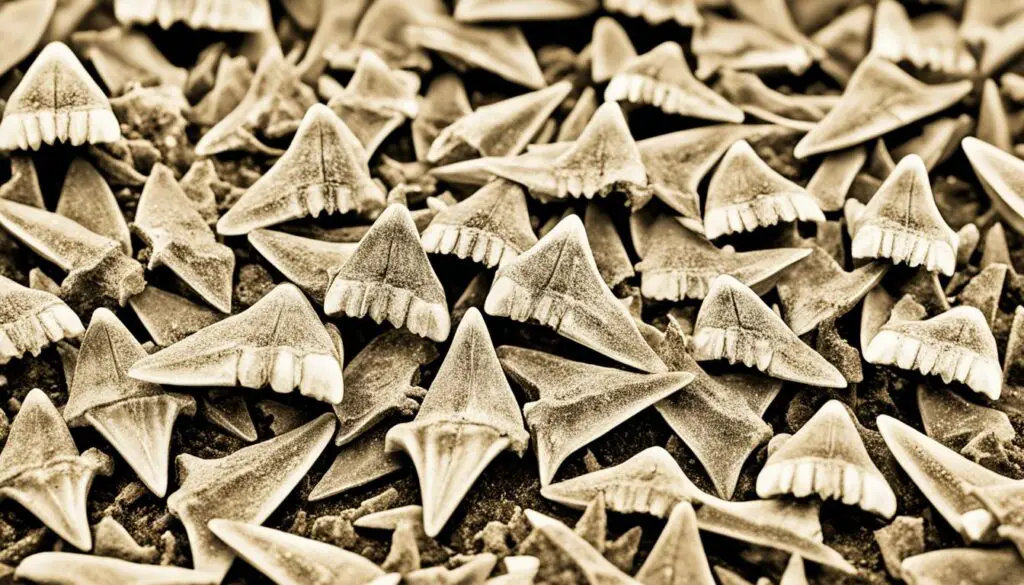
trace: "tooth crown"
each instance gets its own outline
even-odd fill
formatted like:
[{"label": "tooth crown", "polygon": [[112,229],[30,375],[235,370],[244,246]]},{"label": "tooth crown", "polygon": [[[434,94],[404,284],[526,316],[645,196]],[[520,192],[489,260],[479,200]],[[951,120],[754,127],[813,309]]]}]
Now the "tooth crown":
[{"label": "tooth crown", "polygon": [[164,29],[170,28],[174,23],[181,22],[194,29],[205,29],[253,32],[261,30],[267,26],[270,16],[265,2],[261,0],[114,0],[114,13],[119,22],[130,25],[134,23],[149,24],[156,22]]},{"label": "tooth crown", "polygon": [[15,579],[39,583],[52,583],[56,585],[101,585],[102,583],[151,584],[173,583],[177,585],[208,585],[212,583],[210,576],[201,572],[173,566],[150,565],[130,562],[115,558],[97,555],[62,552],[40,552],[27,557],[18,564],[15,573]]},{"label": "tooth crown", "polygon": [[699,535],[695,513],[690,503],[680,503],[673,508],[664,528],[646,560],[636,575],[636,579],[646,585],[713,585],[715,581]]},{"label": "tooth crown", "polygon": [[6,364],[10,359],[20,357],[26,353],[30,353],[34,356],[49,344],[66,338],[77,337],[84,332],[84,327],[75,313],[55,295],[39,290],[30,289],[0,275],[0,364]]}]

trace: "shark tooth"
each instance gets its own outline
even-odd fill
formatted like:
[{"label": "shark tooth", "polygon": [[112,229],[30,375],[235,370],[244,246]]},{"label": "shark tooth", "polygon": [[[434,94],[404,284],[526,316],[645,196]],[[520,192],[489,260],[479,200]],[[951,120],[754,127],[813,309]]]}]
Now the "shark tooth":
[{"label": "shark tooth", "polygon": [[528,520],[535,530],[544,537],[555,547],[571,559],[588,583],[607,585],[639,585],[638,581],[634,580],[616,567],[599,552],[562,522],[529,508],[525,513]]},{"label": "shark tooth", "polygon": [[763,294],[772,288],[781,272],[810,255],[812,250],[795,248],[738,252],[720,249],[703,237],[686,228],[673,217],[661,215],[654,223],[649,232],[650,245],[645,247],[642,261],[636,266],[641,275],[641,290],[644,297],[659,300],[681,301],[687,299],[703,299],[709,290],[711,281],[720,274],[728,274]]},{"label": "shark tooth", "polygon": [[198,2],[178,2],[174,0],[114,0],[114,13],[118,21],[126,25],[139,24],[145,25],[156,22],[161,27],[166,29],[179,22],[193,29],[210,29],[220,31],[258,32],[269,25],[270,17],[269,6],[263,0],[205,0]]},{"label": "shark tooth", "polygon": [[410,585],[483,585],[497,563],[498,557],[491,553],[478,553],[457,568],[450,569],[440,566],[419,569],[409,572],[402,576],[404,582]]},{"label": "shark tooth", "polygon": [[139,199],[133,226],[151,250],[148,266],[150,270],[161,265],[166,266],[213,307],[226,314],[231,313],[232,278],[235,262],[234,253],[230,248],[217,242],[214,233],[191,203],[167,166],[157,163],[153,168]]},{"label": "shark tooth", "polygon": [[28,280],[29,288],[40,291],[46,292],[56,296],[60,296],[60,285],[38,267],[34,267],[29,271]]},{"label": "shark tooth", "polygon": [[599,205],[592,201],[588,203],[584,216],[584,226],[595,262],[602,277],[609,288],[613,288],[635,275],[633,265],[611,218]]},{"label": "shark tooth", "polygon": [[791,437],[769,457],[757,478],[756,487],[758,496],[764,498],[787,494],[803,498],[815,493],[823,499],[837,499],[848,505],[858,505],[864,510],[889,518],[895,514],[897,503],[895,494],[871,459],[845,406],[837,400],[830,400]]},{"label": "shark tooth", "polygon": [[448,164],[482,156],[499,157],[517,155],[535,138],[543,125],[573,89],[569,81],[561,81],[548,87],[483,106],[459,118],[438,133],[426,155],[426,160],[435,165]]},{"label": "shark tooth", "polygon": [[15,155],[11,154],[10,163],[11,178],[0,187],[0,199],[10,200],[30,206],[45,209],[45,205],[39,182],[38,174],[31,157],[27,155]]},{"label": "shark tooth", "polygon": [[974,276],[960,292],[957,296],[959,304],[973,306],[981,310],[990,326],[994,325],[996,318],[999,313],[998,306],[1007,278],[1010,274],[1011,268],[1005,264],[995,263],[984,267],[981,272]]},{"label": "shark tooth", "polygon": [[343,393],[340,347],[335,344],[307,299],[297,288],[290,284],[281,284],[246,310],[207,327],[176,343],[136,362],[128,372],[132,378],[153,383],[186,386],[240,386],[257,389],[269,385],[277,392],[286,393],[298,388],[301,394],[334,404],[340,403]]},{"label": "shark tooth", "polygon": [[999,441],[1012,441],[1017,434],[1007,415],[1003,412],[970,402],[946,388],[936,388],[921,384],[917,387],[917,401],[923,426],[928,436],[951,448],[960,449],[982,432],[992,432]]},{"label": "shark tooth", "polygon": [[716,565],[713,568],[715,574],[722,585],[755,585],[737,573],[722,566]]},{"label": "shark tooth", "polygon": [[986,193],[1003,220],[1018,233],[1024,233],[1024,183],[1021,179],[1024,168],[1024,162],[1019,158],[992,145],[972,137],[967,137],[962,140],[961,146]]},{"label": "shark tooth", "polygon": [[840,150],[871,140],[948,108],[961,100],[973,88],[969,80],[930,86],[922,83],[901,70],[898,66],[881,58],[868,56],[855,70],[841,100],[795,147],[794,156],[801,158]]},{"label": "shark tooth", "polygon": [[350,442],[389,416],[399,413],[409,416],[419,410],[419,403],[413,398],[423,396],[427,391],[414,385],[419,379],[419,367],[434,361],[439,355],[433,342],[403,330],[392,330],[381,334],[364,347],[346,366],[343,375],[346,382],[346,400],[334,407],[339,424],[335,445],[340,446]]},{"label": "shark tooth", "polygon": [[[334,430],[334,417],[324,414],[302,426],[280,436],[241,449],[221,459],[206,460],[183,454],[176,458],[181,487],[167,498],[167,509],[180,520],[186,529],[195,569],[214,575],[219,583],[234,559],[234,551],[220,540],[208,527],[208,522],[216,518],[241,522],[262,523],[282,502],[306,474],[329,442]],[[246,497],[239,497],[239,490],[244,490]]]},{"label": "shark tooth", "polygon": [[974,124],[974,119],[965,113],[955,118],[948,116],[939,118],[931,122],[922,124],[919,132],[891,149],[893,157],[901,159],[910,154],[916,154],[923,159],[926,169],[930,172],[939,164],[949,159],[956,151],[962,140],[972,132]]},{"label": "shark tooth", "polygon": [[[331,68],[349,70],[355,69],[360,52],[367,48],[374,50],[392,67],[429,71],[432,66],[431,60],[414,38],[406,34],[409,27],[420,23],[422,12],[447,13],[447,9],[432,0],[422,0],[414,2],[404,2],[400,0],[385,0],[378,2],[367,2],[347,3],[343,5],[327,4],[331,9],[323,14],[321,22],[301,65],[308,75],[321,69],[321,65],[316,63],[322,57]],[[321,55],[311,55],[312,50],[322,47]]]},{"label": "shark tooth", "polygon": [[[874,12],[873,5],[860,5],[837,16],[827,8],[827,3],[815,4],[824,7],[830,21],[811,35],[812,42],[823,49],[824,55],[817,65],[843,88],[848,84],[852,73],[868,52]],[[800,10],[794,5],[794,13]]]},{"label": "shark tooth", "polygon": [[227,55],[221,55],[219,59],[213,85],[207,93],[192,107],[189,117],[190,121],[199,125],[213,127],[221,120],[226,118],[244,99],[253,80],[254,74],[250,67],[249,61],[243,56],[231,57]]},{"label": "shark tooth", "polygon": [[662,372],[666,369],[653,350],[647,345],[628,312],[602,280],[588,243],[584,227],[578,216],[569,215],[535,245],[511,263],[499,269],[485,303],[485,311],[491,315],[509,317],[519,322],[534,321],[550,327],[563,336],[620,362],[644,371]]},{"label": "shark tooth", "polygon": [[889,268],[885,263],[873,262],[850,272],[844,271],[834,258],[816,245],[809,257],[783,274],[777,285],[778,294],[789,326],[798,336],[814,330],[825,319],[838,319],[857,305],[866,294],[876,287]]},{"label": "shark tooth", "polygon": [[922,266],[931,271],[939,270],[950,277],[954,272],[958,239],[956,233],[945,222],[937,207],[922,159],[916,155],[909,155],[900,162],[875,193],[858,219],[851,249],[854,258],[888,258],[895,264],[906,264],[912,267]]},{"label": "shark tooth", "polygon": [[121,137],[120,126],[110,107],[108,99],[71,50],[62,42],[51,42],[40,52],[8,99],[0,126],[0,148],[7,150],[39,150],[42,144],[51,145],[66,142],[74,146],[118,141]]},{"label": "shark tooth", "polygon": [[1019,416],[1024,416],[1024,390],[1021,385],[1021,368],[1024,364],[1022,357],[1024,353],[1024,306],[1019,306],[1015,308],[1004,352],[1003,371],[1003,391],[996,407]]},{"label": "shark tooth", "polygon": [[0,12],[0,20],[3,24],[2,34],[5,41],[4,54],[0,61],[0,75],[5,74],[33,52],[44,38],[57,4],[56,0],[22,0],[4,4]]},{"label": "shark tooth", "polygon": [[782,176],[761,159],[746,140],[740,140],[730,146],[712,177],[709,184],[704,216],[704,232],[710,240],[725,234],[753,231],[758,228],[777,225],[781,221],[788,222],[803,221],[824,222],[825,218],[815,199],[803,188]]},{"label": "shark tooth", "polygon": [[118,243],[90,231],[72,220],[45,210],[0,199],[0,226],[39,255],[68,273],[61,285],[61,299],[81,298],[83,287],[89,291],[89,297],[94,301],[114,300],[122,306],[133,296],[142,291],[145,285],[142,267],[138,262],[124,254]]},{"label": "shark tooth", "polygon": [[86,512],[87,496],[95,474],[110,475],[112,463],[107,455],[92,449],[81,455],[65,423],[47,395],[38,389],[33,389],[26,397],[12,424],[6,443],[0,455],[0,497],[14,499],[63,539],[80,550],[87,551],[92,548],[92,539]]},{"label": "shark tooth", "polygon": [[554,142],[569,142],[574,141],[581,135],[587,124],[598,108],[597,94],[593,87],[588,86],[581,92],[571,110],[559,126]]},{"label": "shark tooth", "polygon": [[634,18],[641,17],[650,25],[659,25],[671,19],[683,27],[698,27],[703,23],[703,19],[698,9],[698,4],[703,4],[698,0],[605,0],[604,6],[607,11],[620,12]]},{"label": "shark tooth", "polygon": [[605,90],[604,101],[626,101],[652,105],[659,108],[666,114],[676,114],[715,121],[738,123],[743,122],[744,112],[695,78],[686,62],[681,46],[673,41],[666,41],[648,52],[632,59],[616,72]]},{"label": "shark tooth", "polygon": [[101,31],[78,31],[71,35],[72,42],[93,65],[106,86],[115,94],[121,94],[133,80],[155,79],[164,84],[180,88],[184,87],[187,76],[187,71],[170,63],[146,35],[138,31],[128,30],[117,27],[111,27]]},{"label": "shark tooth", "polygon": [[1009,250],[1004,228],[1001,222],[996,222],[987,230],[984,240],[982,257],[980,263],[982,270],[993,264],[1002,264],[1008,267],[1012,267],[1013,263]]},{"label": "shark tooth", "polygon": [[423,508],[418,505],[407,505],[371,513],[361,516],[353,522],[353,527],[397,532],[404,524],[412,528],[412,536],[416,537],[416,532],[422,532]]},{"label": "shark tooth", "polygon": [[694,358],[698,361],[726,359],[733,364],[741,362],[748,367],[753,367],[773,377],[803,384],[834,388],[846,388],[847,382],[839,371],[802,341],[754,292],[731,276],[721,275],[714,280],[697,316],[692,344]]},{"label": "shark tooth", "polygon": [[484,264],[487,268],[506,265],[537,243],[530,221],[525,192],[520,185],[503,179],[497,179],[486,184],[469,197],[454,205],[440,211],[421,235],[421,244],[427,253],[450,254]]},{"label": "shark tooth", "polygon": [[214,519],[209,522],[209,530],[237,555],[279,585],[302,585],[312,581],[325,583],[331,581],[350,583],[354,585],[365,585],[386,573],[377,565],[359,555],[333,545],[251,523],[222,519]]},{"label": "shark tooth", "polygon": [[70,165],[64,181],[55,212],[74,221],[92,232],[118,242],[126,255],[132,255],[131,235],[114,194],[101,174],[85,159],[75,158]]},{"label": "shark tooth", "polygon": [[993,79],[986,79],[983,83],[977,125],[975,132],[977,139],[995,146],[1006,151],[1012,151],[1013,139],[1006,109],[999,92],[999,88]]},{"label": "shark tooth", "polygon": [[715,88],[735,107],[766,122],[782,125],[800,131],[807,131],[826,114],[822,109],[814,105],[805,103],[790,95],[780,93],[770,88],[755,74],[724,70]]},{"label": "shark tooth", "polygon": [[719,70],[730,69],[738,71],[767,72],[786,72],[799,76],[809,68],[813,60],[806,47],[783,39],[759,25],[744,19],[728,19],[706,11],[703,26],[695,29],[692,40],[692,50],[697,58],[696,76],[700,79],[706,79]]},{"label": "shark tooth", "polygon": [[404,451],[412,460],[418,473],[423,505],[423,521],[426,534],[433,537],[438,534],[481,473],[500,452],[510,449],[522,456],[530,437],[524,428],[519,407],[501,369],[482,316],[474,307],[468,311],[457,329],[449,350],[413,422],[398,424],[388,432],[386,446],[387,452]]},{"label": "shark tooth", "polygon": [[258,438],[255,425],[249,413],[244,397],[224,389],[211,389],[202,399],[202,413],[207,420],[236,437],[246,442],[254,442]]},{"label": "shark tooth", "polygon": [[879,330],[863,354],[867,362],[880,365],[895,365],[901,369],[916,370],[924,374],[940,375],[947,385],[954,379],[965,384],[974,391],[997,401],[1001,390],[1001,371],[995,338],[983,314],[976,307],[958,306],[929,319],[921,321],[892,319]]},{"label": "shark tooth", "polygon": [[163,497],[167,489],[169,453],[172,427],[179,414],[195,415],[196,401],[190,396],[164,392],[160,386],[132,379],[127,374],[131,365],[148,354],[122,323],[109,310],[101,308],[95,311],[80,348],[74,378],[70,385],[68,402],[62,414],[70,426],[92,426],[119,452],[149,489],[159,497]]},{"label": "shark tooth", "polygon": [[537,557],[528,555],[505,556],[503,562],[507,573],[488,579],[484,585],[534,585],[538,573],[540,568],[540,561]]},{"label": "shark tooth", "polygon": [[222,315],[216,311],[192,302],[185,298],[148,285],[142,292],[132,297],[129,302],[137,317],[156,345],[165,348],[222,319]]},{"label": "shark tooth", "polygon": [[20,562],[14,574],[16,579],[51,585],[102,585],[114,582],[126,585],[215,585],[219,582],[215,576],[205,573],[179,567],[142,564],[109,557],[65,552],[41,552],[29,556]]},{"label": "shark tooth", "polygon": [[599,6],[599,0],[557,0],[553,2],[538,2],[534,0],[463,0],[455,7],[454,18],[461,22],[481,22],[535,20],[565,20],[583,17],[597,10]]},{"label": "shark tooth", "polygon": [[1008,64],[1024,50],[1024,44],[1021,34],[1024,29],[1024,19],[1019,16],[991,30],[984,37],[984,51],[979,62],[977,74],[979,78],[989,77]]},{"label": "shark tooth", "polygon": [[715,581],[699,536],[696,518],[692,505],[683,501],[674,507],[662,532],[646,560],[637,573],[635,578],[646,585],[714,585]]},{"label": "shark tooth", "polygon": [[864,165],[867,159],[867,150],[862,146],[856,146],[843,150],[834,152],[826,155],[806,186],[806,190],[816,201],[821,210],[831,212],[841,210],[847,195],[858,173]]},{"label": "shark tooth", "polygon": [[731,5],[732,10],[741,18],[757,24],[765,30],[784,40],[804,47],[811,56],[818,60],[823,56],[823,50],[806,37],[794,21],[787,2],[783,0],[732,0]]},{"label": "shark tooth", "polygon": [[322,500],[365,485],[387,476],[404,468],[405,461],[396,453],[385,453],[385,444],[388,427],[384,425],[378,425],[345,444],[321,479],[312,489],[306,499],[311,502]]},{"label": "shark tooth", "polygon": [[342,313],[353,318],[370,317],[379,324],[386,319],[396,328],[405,327],[418,335],[440,342],[448,338],[450,331],[450,317],[444,291],[419,241],[419,235],[409,209],[397,203],[391,205],[382,213],[363,237],[353,254],[334,276],[325,298],[324,309],[327,314]]},{"label": "shark tooth", "polygon": [[969,489],[968,492],[982,504],[983,508],[967,512],[962,518],[968,538],[975,541],[981,541],[987,537],[986,532],[993,527],[998,540],[1008,540],[1016,546],[1018,551],[1024,547],[1024,495],[1022,488],[1022,482],[1018,480],[1010,483]]},{"label": "shark tooth", "polygon": [[331,242],[298,236],[283,232],[261,229],[256,229],[248,233],[247,238],[251,245],[289,280],[294,283],[318,302],[322,303],[333,275],[353,254],[357,247],[358,243]]},{"label": "shark tooth", "polygon": [[637,56],[637,52],[628,35],[622,27],[614,18],[607,16],[601,16],[595,22],[592,34],[592,41],[590,45],[591,65],[591,78],[594,83],[602,83],[609,80],[630,61]]},{"label": "shark tooth", "polygon": [[877,4],[871,42],[871,53],[895,64],[905,60],[910,62],[910,55],[919,56],[922,50],[914,33],[906,8],[900,3],[894,0],[882,0]]},{"label": "shark tooth", "polygon": [[78,316],[58,297],[50,293],[25,287],[14,281],[0,275],[0,364],[6,364],[13,358],[18,358],[27,353],[37,356],[43,348],[54,342],[80,336],[85,330]]},{"label": "shark tooth", "polygon": [[904,559],[900,566],[901,577],[907,582],[916,585],[943,585],[947,583],[958,583],[976,585],[996,585],[1002,583],[1010,583],[1024,579],[1024,563],[1017,552],[1011,548],[1005,547],[1000,549],[952,548],[931,551]]},{"label": "shark tooth", "polygon": [[526,422],[534,439],[542,485],[548,485],[561,464],[569,455],[612,430],[646,408],[682,389],[694,379],[694,374],[683,372],[640,374],[573,361],[539,351],[503,345],[498,351],[504,371],[537,398],[524,407]]},{"label": "shark tooth", "polygon": [[317,217],[323,212],[329,214],[354,212],[371,217],[384,208],[384,193],[371,179],[366,162],[366,152],[347,126],[326,106],[318,104],[308,109],[287,151],[268,172],[261,176],[217,223],[217,232],[222,235],[241,235],[254,229],[309,216]]},{"label": "shark tooth", "polygon": [[348,85],[336,96],[331,98],[328,105],[338,116],[359,140],[366,152],[367,157],[371,156],[388,136],[408,119],[416,117],[418,106],[416,98],[420,83],[418,75],[400,70],[392,70],[373,50],[362,51],[355,71]]},{"label": "shark tooth", "polygon": [[416,159],[420,161],[428,161],[430,148],[442,131],[473,111],[463,83],[457,75],[449,72],[435,77],[428,87],[419,108],[418,114],[411,124]]}]

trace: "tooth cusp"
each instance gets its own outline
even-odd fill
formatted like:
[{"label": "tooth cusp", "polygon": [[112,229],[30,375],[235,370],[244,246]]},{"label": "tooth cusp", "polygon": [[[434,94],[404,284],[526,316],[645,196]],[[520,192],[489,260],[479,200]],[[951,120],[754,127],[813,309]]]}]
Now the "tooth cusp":
[{"label": "tooth cusp", "polygon": [[39,150],[43,144],[69,143],[74,146],[112,142],[119,140],[121,135],[119,122],[111,110],[98,108],[71,112],[53,111],[44,111],[6,114],[0,124],[0,149],[9,150]]},{"label": "tooth cusp", "polygon": [[421,242],[425,251],[431,253],[456,255],[459,259],[469,259],[483,264],[489,268],[506,265],[517,257],[521,251],[514,249],[503,240],[484,230],[470,227],[432,224],[422,233]]},{"label": "tooth cusp", "polygon": [[864,471],[856,466],[842,461],[819,459],[792,460],[766,465],[759,474],[756,483],[756,490],[759,497],[766,498],[789,494],[802,499],[815,493],[823,499],[836,499],[848,505],[857,505],[864,510],[888,518],[894,516],[897,506],[895,494],[886,482],[875,474]]},{"label": "tooth cusp", "polygon": [[368,316],[379,324],[386,319],[396,328],[405,327],[415,334],[440,342],[446,340],[450,332],[450,317],[445,306],[439,303],[431,303],[416,297],[407,290],[382,283],[369,283],[360,281],[335,279],[331,286],[330,292],[331,298],[327,300],[328,312],[342,312],[350,317],[357,318]]},{"label": "tooth cusp", "polygon": [[305,355],[298,354],[290,348],[284,348],[247,348],[242,350],[236,365],[236,376],[238,384],[246,388],[259,389],[269,385],[277,393],[288,393],[298,388],[301,394],[332,404],[340,403],[343,393],[341,365],[334,356],[310,353]]},{"label": "tooth cusp", "polygon": [[0,326],[0,364],[6,364],[10,359],[20,357],[28,352],[35,357],[48,345],[66,338],[78,337],[84,333],[84,327],[77,315],[63,303],[57,303],[9,323]]},{"label": "tooth cusp", "polygon": [[998,361],[991,358],[950,343],[936,342],[928,340],[923,341],[897,331],[881,330],[872,340],[864,352],[864,359],[870,363],[880,365],[895,365],[901,369],[916,370],[926,375],[939,375],[946,384],[955,380],[963,383],[973,390],[996,400],[1000,396],[1002,373]]},{"label": "tooth cusp", "polygon": [[789,222],[799,221],[820,222],[825,221],[824,215],[812,197],[805,193],[786,193],[782,194],[756,197],[752,200],[706,210],[704,221],[705,233],[710,240],[722,235],[752,231],[758,228],[777,225],[780,221]]},{"label": "tooth cusp", "polygon": [[643,297],[658,300],[680,301],[687,299],[701,300],[707,295],[713,275],[671,270],[658,272],[646,271],[641,272],[641,293]]},{"label": "tooth cusp", "polygon": [[575,303],[570,299],[557,296],[549,291],[532,291],[505,276],[499,276],[492,286],[485,303],[485,312],[492,315],[511,318],[516,321],[525,322],[532,320],[556,330],[560,327],[562,320],[575,308]]},{"label": "tooth cusp", "polygon": [[930,271],[941,271],[944,275],[952,276],[955,270],[956,256],[955,234],[953,243],[928,238],[924,236],[903,230],[884,228],[872,225],[863,225],[858,227],[852,243],[852,254],[854,258],[888,258],[897,264],[905,264],[911,267],[923,266]]},{"label": "tooth cusp", "polygon": [[754,367],[763,372],[767,371],[771,364],[774,357],[774,351],[770,340],[739,327],[718,328],[712,327],[704,327],[696,332],[692,340],[694,358],[698,361],[725,359],[731,364],[742,363],[748,367]]}]

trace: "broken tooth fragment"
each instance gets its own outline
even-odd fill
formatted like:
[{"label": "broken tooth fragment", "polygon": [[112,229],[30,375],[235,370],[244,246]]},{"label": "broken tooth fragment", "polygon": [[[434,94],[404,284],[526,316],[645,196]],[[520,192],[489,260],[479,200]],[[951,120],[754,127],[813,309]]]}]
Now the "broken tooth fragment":
[{"label": "broken tooth fragment", "polygon": [[25,287],[5,277],[0,274],[0,366],[29,352],[35,357],[42,349],[50,344],[61,340],[80,336],[85,330],[78,316],[58,297],[50,293]]}]

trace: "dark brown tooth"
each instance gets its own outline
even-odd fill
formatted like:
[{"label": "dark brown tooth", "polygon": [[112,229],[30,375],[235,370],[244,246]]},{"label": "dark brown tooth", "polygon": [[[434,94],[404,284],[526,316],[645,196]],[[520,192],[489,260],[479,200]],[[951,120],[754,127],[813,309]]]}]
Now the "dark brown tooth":
[{"label": "dark brown tooth", "polygon": [[140,32],[111,27],[102,31],[82,31],[71,34],[71,41],[94,66],[107,88],[115,95],[123,92],[130,82],[155,79],[166,85],[182,89],[188,72],[170,63],[146,35]]},{"label": "dark brown tooth", "polygon": [[613,18],[606,16],[602,16],[595,21],[592,36],[592,41],[589,47],[591,63],[591,78],[596,83],[602,83],[609,80],[631,60],[637,56],[636,50],[622,26]]},{"label": "dark brown tooth", "polygon": [[72,220],[93,232],[118,242],[126,255],[132,255],[131,234],[117,201],[106,181],[93,165],[81,158],[76,158],[72,162],[65,177],[55,212]]},{"label": "dark brown tooth", "polygon": [[142,2],[136,2],[132,0],[114,0],[114,14],[120,22],[127,25],[156,23],[165,30],[176,23],[182,23],[190,28],[226,31],[256,32],[264,29],[270,25],[270,13],[269,6],[261,0],[217,0],[182,3],[171,0],[157,0]]}]

